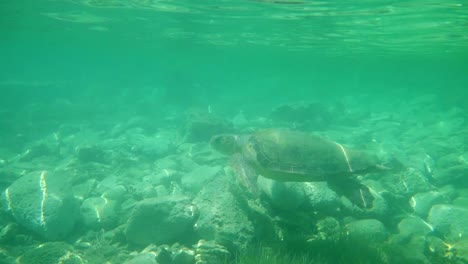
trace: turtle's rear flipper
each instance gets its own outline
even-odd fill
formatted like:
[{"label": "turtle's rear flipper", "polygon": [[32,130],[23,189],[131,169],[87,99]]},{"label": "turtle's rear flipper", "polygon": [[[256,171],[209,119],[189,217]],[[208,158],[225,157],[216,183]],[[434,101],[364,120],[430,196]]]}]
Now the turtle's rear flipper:
[{"label": "turtle's rear flipper", "polygon": [[335,184],[331,183],[330,186],[333,189],[339,194],[344,196],[348,199],[355,205],[363,209],[369,209],[373,207],[374,203],[374,197],[370,189],[365,185],[355,180],[349,179],[349,180]]},{"label": "turtle's rear flipper", "polygon": [[358,189],[353,191],[352,196],[352,197],[347,196],[347,198],[351,200],[354,204],[363,209],[369,209],[373,207],[374,198],[369,188],[365,185],[361,184]]},{"label": "turtle's rear flipper", "polygon": [[258,193],[257,180],[258,176],[254,169],[247,163],[241,154],[235,154],[232,158],[232,167],[236,175],[239,182],[251,193],[255,196],[258,196],[259,192]]}]

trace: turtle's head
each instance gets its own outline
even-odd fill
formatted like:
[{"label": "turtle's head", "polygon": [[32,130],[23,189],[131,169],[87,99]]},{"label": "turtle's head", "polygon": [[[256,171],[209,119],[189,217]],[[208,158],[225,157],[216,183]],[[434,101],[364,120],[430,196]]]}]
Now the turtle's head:
[{"label": "turtle's head", "polygon": [[213,149],[214,149],[224,154],[230,155],[235,153],[240,152],[241,147],[240,146],[240,138],[238,135],[230,134],[223,134],[219,135],[216,135],[211,138],[211,142],[210,143]]}]

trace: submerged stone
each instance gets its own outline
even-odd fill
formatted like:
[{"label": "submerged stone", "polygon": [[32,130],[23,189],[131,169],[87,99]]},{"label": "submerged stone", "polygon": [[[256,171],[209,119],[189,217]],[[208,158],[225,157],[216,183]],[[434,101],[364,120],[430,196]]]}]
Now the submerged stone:
[{"label": "submerged stone", "polygon": [[430,211],[428,215],[427,221],[433,226],[436,231],[443,235],[444,239],[449,239],[453,241],[459,240],[460,238],[465,236],[468,232],[468,226],[466,222],[468,218],[468,209],[458,206],[447,204],[439,204],[433,206]]},{"label": "submerged stone", "polygon": [[61,263],[72,264],[83,264],[88,263],[83,257],[78,254],[73,252],[72,246],[66,243],[62,242],[47,242],[31,249],[27,251],[23,255],[18,258],[16,263],[21,264],[32,264],[30,263],[39,264]]},{"label": "submerged stone", "polygon": [[306,195],[308,204],[315,210],[324,212],[329,213],[335,214],[338,212],[341,205],[341,201],[339,196],[336,192],[329,188],[327,182],[308,182],[304,184],[304,191]]},{"label": "submerged stone", "polygon": [[198,215],[197,208],[192,204],[188,198],[184,197],[179,197],[165,196],[167,197],[145,199],[137,204],[133,210],[127,224],[125,232],[128,242],[139,245],[147,245],[152,243],[159,244],[169,243],[181,239],[181,236],[186,235],[192,231],[194,223]]},{"label": "submerged stone", "polygon": [[117,203],[113,200],[108,199],[104,197],[92,197],[83,201],[81,208],[81,212],[83,220],[85,225],[93,229],[104,228],[108,230],[116,226],[118,222]]},{"label": "submerged stone", "polygon": [[68,181],[66,176],[58,173],[42,171],[29,174],[17,180],[8,188],[4,192],[4,198],[9,212],[16,220],[18,224],[48,240],[57,240],[64,239],[69,233],[73,231],[74,226],[78,219],[79,215],[79,205],[73,194],[70,183]]},{"label": "submerged stone", "polygon": [[234,194],[231,192],[230,183],[227,177],[217,177],[206,185],[198,194],[193,201],[199,209],[200,215],[195,225],[196,231],[200,238],[218,243],[234,251],[245,249],[248,244],[251,243],[254,237],[254,227],[246,212],[242,208]]},{"label": "submerged stone", "polygon": [[300,206],[306,201],[306,196],[305,196],[303,183],[291,182],[281,182],[262,177],[259,177],[257,181],[259,188],[265,195],[275,207],[285,210],[296,210]]},{"label": "submerged stone", "polygon": [[387,239],[388,235],[387,231],[383,223],[375,219],[365,219],[361,220],[358,220],[350,223],[345,226],[348,240],[352,242],[356,242],[360,243],[365,244],[377,243],[385,241]]},{"label": "submerged stone", "polygon": [[442,193],[435,191],[431,191],[429,192],[419,193],[410,198],[410,204],[416,214],[421,217],[426,217],[430,209],[434,204],[441,203],[444,199]]}]

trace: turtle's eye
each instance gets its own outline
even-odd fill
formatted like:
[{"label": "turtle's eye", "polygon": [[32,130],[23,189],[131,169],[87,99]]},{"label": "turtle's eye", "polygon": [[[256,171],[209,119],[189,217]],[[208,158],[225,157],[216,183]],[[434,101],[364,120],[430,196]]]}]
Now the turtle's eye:
[{"label": "turtle's eye", "polygon": [[236,148],[236,143],[231,136],[224,135],[222,136],[214,136],[211,141],[211,144],[213,148],[222,153],[227,154],[231,154],[235,152]]},{"label": "turtle's eye", "polygon": [[234,147],[234,140],[233,142],[232,138],[226,137],[222,137],[221,140],[221,144],[226,148],[224,149],[230,152]]},{"label": "turtle's eye", "polygon": [[218,136],[213,136],[210,143],[213,147],[216,147],[220,145],[221,143],[222,145],[222,138]]}]

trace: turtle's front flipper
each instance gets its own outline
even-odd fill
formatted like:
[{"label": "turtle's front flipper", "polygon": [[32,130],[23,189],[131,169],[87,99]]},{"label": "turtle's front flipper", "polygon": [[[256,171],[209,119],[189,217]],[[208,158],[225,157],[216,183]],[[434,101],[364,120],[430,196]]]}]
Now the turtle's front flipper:
[{"label": "turtle's front flipper", "polygon": [[329,182],[329,186],[339,194],[344,196],[348,199],[355,205],[363,209],[371,209],[374,204],[374,197],[370,189],[365,185],[354,179],[348,179],[343,182],[341,181],[338,183]]},{"label": "turtle's front flipper", "polygon": [[257,180],[258,176],[254,169],[249,165],[241,154],[235,154],[232,158],[232,166],[235,173],[239,182],[251,193],[255,196],[258,196],[259,192],[258,193]]}]

